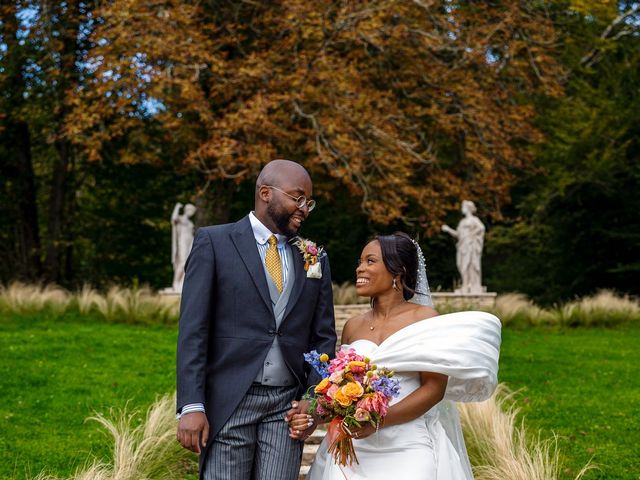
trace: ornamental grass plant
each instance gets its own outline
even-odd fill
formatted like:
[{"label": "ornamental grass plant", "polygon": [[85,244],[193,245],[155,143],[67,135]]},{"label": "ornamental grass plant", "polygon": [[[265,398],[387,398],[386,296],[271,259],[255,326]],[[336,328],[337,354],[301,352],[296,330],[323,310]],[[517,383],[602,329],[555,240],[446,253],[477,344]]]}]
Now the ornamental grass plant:
[{"label": "ornamental grass plant", "polygon": [[[485,402],[458,404],[466,445],[476,480],[558,480],[562,467],[555,439],[543,440],[526,431],[523,418],[518,421],[519,411],[514,404],[514,394],[502,383],[491,398]],[[175,395],[165,395],[148,409],[145,419],[140,424],[138,413],[111,412],[110,419],[101,414],[88,418],[101,424],[111,436],[113,443],[111,461],[94,460],[78,470],[65,480],[135,480],[143,479],[166,480],[183,478],[196,472],[195,457],[179,446],[175,439],[176,422],[174,413]],[[62,480],[62,478],[42,472],[33,480]],[[579,480],[593,466],[587,464],[574,479]]]},{"label": "ornamental grass plant", "polygon": [[517,326],[529,326],[549,324],[553,323],[552,313],[537,306],[529,299],[525,295],[517,293],[509,293],[500,295],[496,299],[496,304],[493,311],[501,320],[504,326],[510,325]]},{"label": "ornamental grass plant", "polygon": [[[94,315],[107,321],[116,323],[173,325],[177,323],[179,314],[179,295],[160,295],[148,287],[128,288],[113,286],[105,294],[87,285],[73,293],[54,285],[27,284],[15,282],[5,286],[0,285],[0,312],[25,314],[42,312],[57,316],[73,311],[86,315]],[[520,328],[540,326],[555,327],[612,327],[625,324],[640,323],[640,300],[626,295],[621,295],[609,290],[600,290],[596,294],[546,308],[539,307],[523,294],[511,293],[498,295],[495,307],[488,309],[500,318],[504,326]],[[338,306],[364,304],[368,303],[368,298],[358,296],[354,284],[346,283],[333,285],[334,304]],[[438,303],[437,294],[434,298],[436,308],[443,314],[463,310],[471,310],[479,308],[471,304],[460,307]]]},{"label": "ornamental grass plant", "polygon": [[85,284],[75,295],[75,299],[77,307],[80,313],[84,315],[90,314],[93,311],[100,311],[100,312],[108,310],[107,299],[96,290],[89,285]]},{"label": "ornamental grass plant", "polygon": [[53,285],[27,284],[19,282],[14,282],[6,286],[0,285],[0,310],[13,313],[30,313],[46,311],[50,311],[53,313],[64,313],[70,305],[72,300],[72,295],[67,291],[60,287]]},{"label": "ornamental grass plant", "polygon": [[579,298],[567,303],[554,305],[547,309],[539,307],[529,300],[526,296],[519,294],[505,294],[497,296],[496,305],[492,310],[501,320],[504,326],[525,327],[536,326],[559,327],[612,327],[633,323],[640,324],[640,300],[626,295],[621,295],[609,290],[601,290],[593,295]]},{"label": "ornamental grass plant", "polygon": [[106,295],[106,302],[97,306],[97,311],[108,321],[127,323],[149,323],[172,324],[177,322],[179,311],[179,296],[163,296],[156,294],[147,287],[130,289],[114,286],[109,289]]},{"label": "ornamental grass plant", "polygon": [[333,283],[333,299],[335,305],[344,305],[365,304],[369,302],[369,298],[359,296],[354,284],[350,282],[345,282],[340,284]]},{"label": "ornamental grass plant", "polygon": [[0,285],[0,312],[25,314],[43,312],[59,316],[67,312],[77,311],[83,315],[95,315],[109,322],[139,324],[177,324],[179,312],[179,296],[171,295],[159,295],[147,287],[133,288],[111,287],[104,295],[86,284],[78,291],[73,293],[56,286],[31,285],[17,282],[4,286]]},{"label": "ornamental grass plant", "polygon": [[554,315],[558,323],[564,326],[611,326],[640,320],[640,302],[626,295],[620,296],[609,290],[601,290],[594,295],[579,299],[554,308]]},{"label": "ornamental grass plant", "polygon": [[[88,419],[99,422],[113,438],[113,455],[109,463],[95,460],[86,467],[78,469],[68,480],[139,480],[143,479],[172,480],[183,478],[195,468],[194,456],[178,444],[175,439],[176,424],[175,413],[175,394],[164,396],[151,405],[141,423],[137,412],[127,413],[126,410],[118,413],[111,411],[111,418],[98,414]],[[41,473],[34,480],[61,480],[59,477]]]},{"label": "ornamental grass plant", "polygon": [[[517,420],[519,411],[514,404],[513,394],[504,384],[500,384],[491,398],[483,402],[458,404],[465,440],[475,479],[480,480],[558,480],[562,467],[555,439],[543,440],[526,431],[523,419]],[[579,480],[592,466],[586,465],[574,479]]]},{"label": "ornamental grass plant", "polygon": [[[557,304],[547,308],[543,308],[537,305],[524,294],[516,293],[505,293],[497,296],[495,307],[488,309],[502,320],[503,326],[512,326],[518,328],[541,326],[552,327],[581,327],[598,326],[603,327],[620,325],[635,322],[640,323],[640,301],[627,295],[620,295],[610,290],[601,290],[593,295],[584,297],[562,304]],[[348,282],[333,285],[334,305],[351,305],[368,303],[368,298],[358,296],[354,285]],[[439,304],[436,291],[434,297],[435,307],[442,314],[450,313],[462,310],[471,310],[480,308],[475,305],[454,306],[446,303]]]}]

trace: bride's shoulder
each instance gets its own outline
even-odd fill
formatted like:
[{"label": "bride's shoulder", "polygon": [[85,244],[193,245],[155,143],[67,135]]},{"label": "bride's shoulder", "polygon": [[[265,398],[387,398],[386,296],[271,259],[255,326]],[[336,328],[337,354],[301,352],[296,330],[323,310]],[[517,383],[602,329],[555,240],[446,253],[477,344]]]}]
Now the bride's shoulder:
[{"label": "bride's shoulder", "polygon": [[353,337],[353,333],[359,331],[369,320],[370,310],[363,313],[349,318],[346,322],[343,328],[342,333],[342,344],[349,343],[350,339]]},{"label": "bride's shoulder", "polygon": [[414,324],[422,324],[422,322],[430,319],[439,316],[439,312],[432,307],[415,304],[411,304],[410,308],[404,311],[401,315],[399,324],[400,326],[397,331],[403,330],[408,327]]},{"label": "bride's shoulder", "polygon": [[416,308],[413,309],[412,312],[414,319],[414,321],[418,321],[427,319],[441,315],[439,313],[439,312],[432,307],[428,306],[420,305],[416,305]]},{"label": "bride's shoulder", "polygon": [[351,317],[346,321],[345,326],[346,327],[347,325],[356,326],[365,323],[370,320],[371,310],[368,310],[362,313]]}]

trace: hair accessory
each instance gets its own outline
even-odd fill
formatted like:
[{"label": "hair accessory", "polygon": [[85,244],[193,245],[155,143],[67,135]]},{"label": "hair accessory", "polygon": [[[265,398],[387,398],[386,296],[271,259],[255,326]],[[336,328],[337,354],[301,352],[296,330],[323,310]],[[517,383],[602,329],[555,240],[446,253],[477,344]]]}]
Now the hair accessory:
[{"label": "hair accessory", "polygon": [[417,273],[417,282],[414,296],[409,301],[412,303],[433,307],[433,303],[426,273],[426,262],[421,248],[416,240],[410,239],[416,248],[418,264]]}]

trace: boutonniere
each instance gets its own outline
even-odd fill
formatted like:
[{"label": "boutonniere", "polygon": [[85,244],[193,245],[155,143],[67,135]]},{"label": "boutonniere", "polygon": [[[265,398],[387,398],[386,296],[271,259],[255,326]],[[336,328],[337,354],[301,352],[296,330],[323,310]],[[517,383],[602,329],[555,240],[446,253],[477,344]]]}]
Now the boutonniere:
[{"label": "boutonniere", "polygon": [[322,273],[321,264],[319,261],[319,257],[323,251],[323,247],[318,247],[315,243],[309,240],[298,237],[294,243],[295,246],[297,246],[301,253],[305,262],[304,269],[305,269],[307,278],[315,278],[317,279],[322,278]]}]

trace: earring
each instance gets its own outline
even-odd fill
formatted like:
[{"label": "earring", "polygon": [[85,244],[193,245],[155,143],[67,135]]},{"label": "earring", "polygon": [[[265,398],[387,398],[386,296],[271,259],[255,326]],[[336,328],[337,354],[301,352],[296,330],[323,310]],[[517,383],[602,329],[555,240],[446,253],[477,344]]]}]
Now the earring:
[{"label": "earring", "polygon": [[395,279],[394,277],[392,286],[394,290],[399,290],[399,287],[398,289],[396,278]]}]

